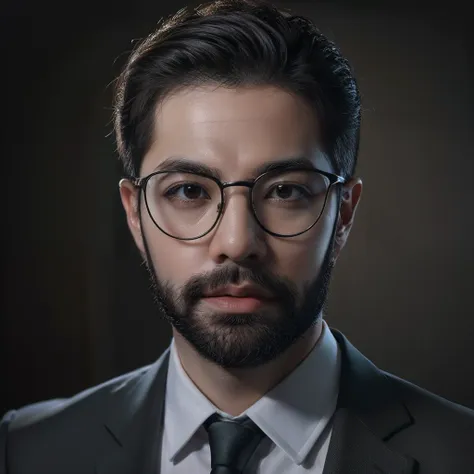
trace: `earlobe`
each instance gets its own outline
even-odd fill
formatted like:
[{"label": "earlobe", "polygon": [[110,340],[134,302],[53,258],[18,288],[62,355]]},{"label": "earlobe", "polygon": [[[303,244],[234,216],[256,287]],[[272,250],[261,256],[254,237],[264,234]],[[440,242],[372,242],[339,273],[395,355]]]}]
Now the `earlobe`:
[{"label": "earlobe", "polygon": [[341,217],[339,217],[335,234],[334,239],[333,257],[334,263],[337,259],[341,250],[344,246],[346,241],[347,235],[347,228],[343,223]]}]

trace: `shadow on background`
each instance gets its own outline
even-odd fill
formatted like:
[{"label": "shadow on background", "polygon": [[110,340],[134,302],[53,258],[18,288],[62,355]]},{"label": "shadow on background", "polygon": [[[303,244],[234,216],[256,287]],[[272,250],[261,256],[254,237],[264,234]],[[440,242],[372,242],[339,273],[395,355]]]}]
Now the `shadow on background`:
[{"label": "shadow on background", "polygon": [[[112,83],[132,46],[131,40],[145,36],[161,18],[186,4],[178,1],[173,7],[137,0],[133,1],[133,10],[117,1],[79,2],[75,14],[61,15],[50,2],[35,4],[19,2],[5,6],[1,21],[4,136],[2,142],[4,274],[1,341],[2,361],[1,411],[45,398],[66,396],[156,359],[169,343],[171,332],[152,304],[145,272],[128,232],[120,205],[117,184],[121,174],[111,134]],[[474,408],[474,358],[472,214],[473,196],[473,79],[467,9],[452,1],[446,10],[403,9],[392,2],[337,2],[291,2],[294,12],[311,16],[324,33],[335,39],[354,66],[363,96],[364,112],[359,172],[366,188],[351,239],[335,271],[327,321],[344,332],[357,347],[382,368],[414,382],[445,397]]]}]

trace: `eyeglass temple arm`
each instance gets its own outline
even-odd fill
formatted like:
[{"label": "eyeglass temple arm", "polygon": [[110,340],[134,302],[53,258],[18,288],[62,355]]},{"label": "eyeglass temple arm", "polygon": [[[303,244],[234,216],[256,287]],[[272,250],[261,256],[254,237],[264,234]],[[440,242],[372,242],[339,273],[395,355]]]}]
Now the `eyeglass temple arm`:
[{"label": "eyeglass temple arm", "polygon": [[143,184],[143,183],[146,178],[141,178],[129,175],[125,176],[121,179],[131,182],[130,183],[136,187],[141,188]]}]

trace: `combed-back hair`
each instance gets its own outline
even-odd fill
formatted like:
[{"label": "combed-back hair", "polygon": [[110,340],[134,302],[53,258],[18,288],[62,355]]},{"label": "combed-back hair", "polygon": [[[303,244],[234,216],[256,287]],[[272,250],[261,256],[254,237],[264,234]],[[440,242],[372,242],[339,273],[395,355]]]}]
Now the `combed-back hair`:
[{"label": "combed-back hair", "polygon": [[327,154],[335,171],[346,178],[352,176],[355,170],[359,145],[361,110],[359,91],[349,63],[333,42],[321,33],[309,19],[280,11],[266,2],[254,0],[218,0],[193,9],[183,9],[165,21],[160,22],[157,29],[146,38],[134,49],[117,81],[114,115],[115,135],[119,156],[128,175],[138,176],[143,158],[151,144],[156,106],[169,94],[184,87],[213,83],[227,87],[270,85],[280,87],[305,99],[314,110],[321,126],[323,151]]}]

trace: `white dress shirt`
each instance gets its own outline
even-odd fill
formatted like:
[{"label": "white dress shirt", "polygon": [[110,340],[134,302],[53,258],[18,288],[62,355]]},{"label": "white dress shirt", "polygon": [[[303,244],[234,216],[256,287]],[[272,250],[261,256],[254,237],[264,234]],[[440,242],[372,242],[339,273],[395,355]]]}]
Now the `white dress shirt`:
[{"label": "white dress shirt", "polygon": [[303,473],[322,474],[332,431],[332,419],[335,409],[338,395],[340,371],[340,356],[338,344],[324,320],[321,336],[310,353],[287,377],[239,416],[233,417],[217,409],[195,385],[184,371],[173,339],[171,343],[170,359],[166,391],[161,463],[161,474],[210,474],[211,459],[207,433],[202,425],[207,418],[216,412],[225,417],[237,419],[246,415],[253,420],[266,435],[251,457],[245,474],[298,474]]}]

